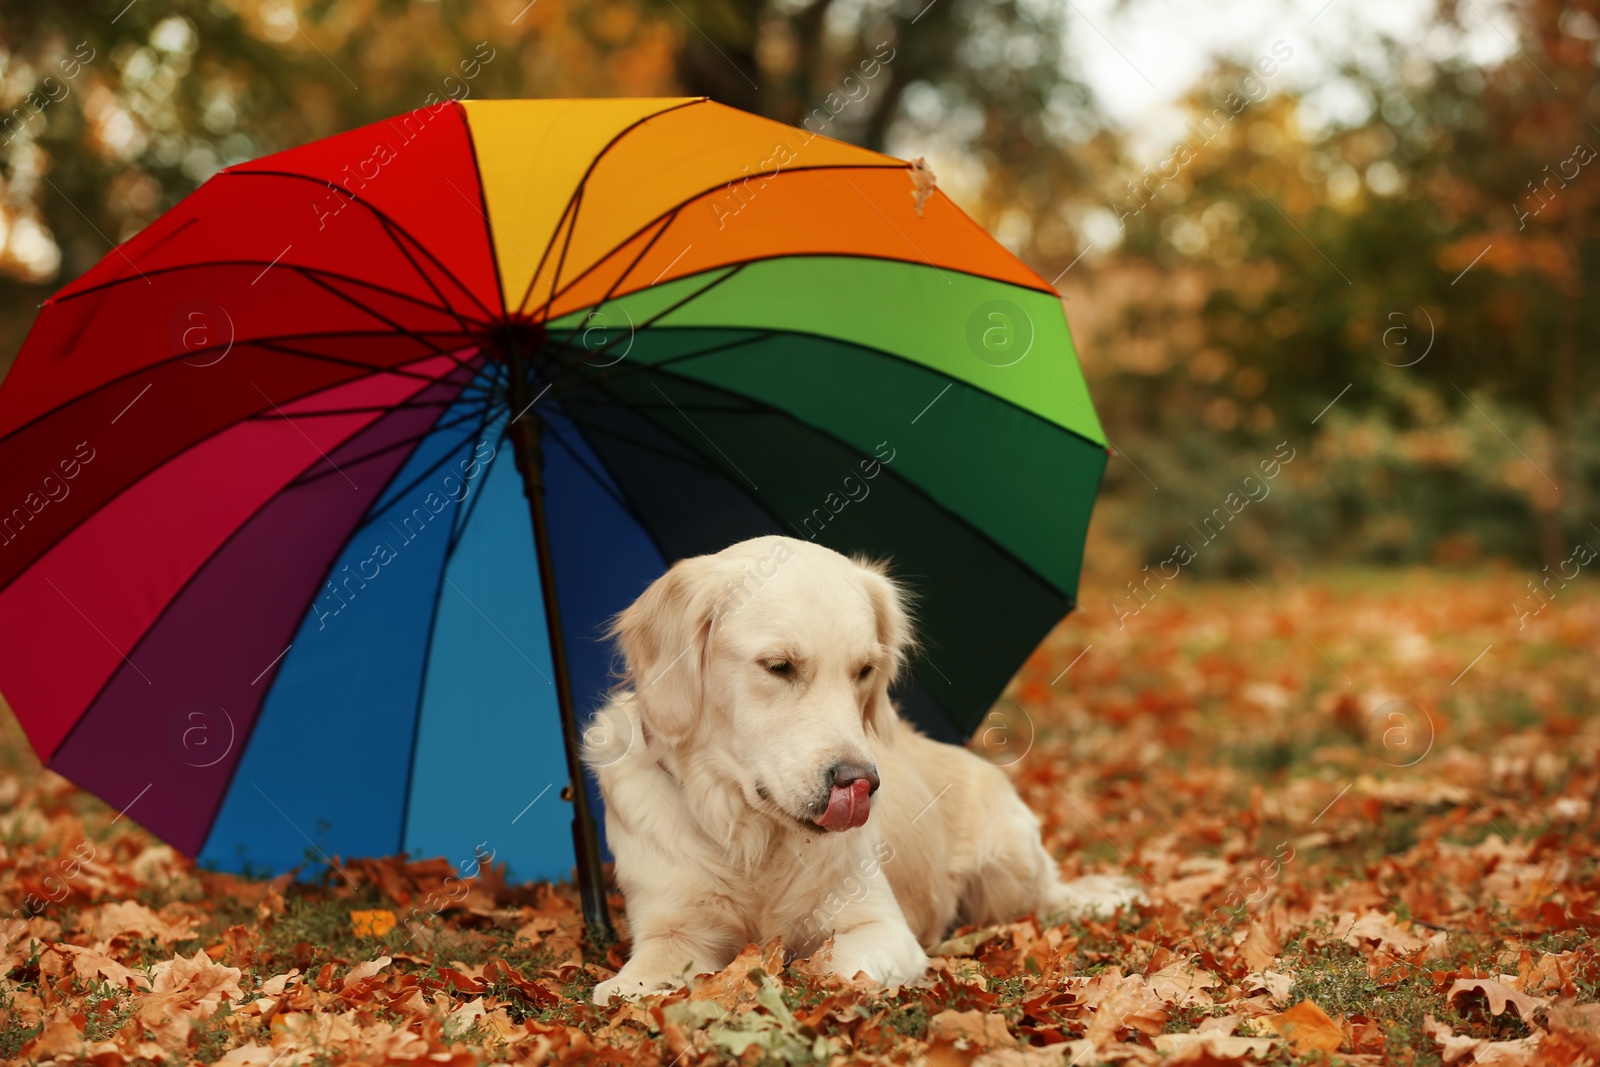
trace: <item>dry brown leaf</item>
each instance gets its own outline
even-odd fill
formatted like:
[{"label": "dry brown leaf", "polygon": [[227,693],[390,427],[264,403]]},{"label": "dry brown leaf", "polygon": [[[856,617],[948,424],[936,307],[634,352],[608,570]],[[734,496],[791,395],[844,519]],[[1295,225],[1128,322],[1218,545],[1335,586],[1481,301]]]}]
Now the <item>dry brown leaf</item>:
[{"label": "dry brown leaf", "polygon": [[921,216],[926,203],[936,189],[936,178],[930,166],[922,156],[912,160],[909,172],[913,186],[914,205],[917,215]]},{"label": "dry brown leaf", "polygon": [[477,997],[458,1006],[448,1014],[447,1020],[463,1030],[472,1024],[477,1019],[485,1017],[489,1014],[482,997]]},{"label": "dry brown leaf", "polygon": [[535,948],[542,943],[545,935],[554,931],[558,928],[559,924],[552,916],[537,915],[529,921],[518,927],[514,933],[514,939],[529,941]]},{"label": "dry brown leaf", "polygon": [[772,961],[765,959],[760,946],[750,943],[723,970],[712,975],[696,977],[692,982],[690,1000],[711,1000],[730,1010],[742,1001],[752,1001],[758,988],[751,972],[763,971],[776,983],[782,971],[780,950],[776,966],[772,966]]},{"label": "dry brown leaf", "polygon": [[1161,1032],[1169,1015],[1160,999],[1145,986],[1143,976],[1131,975],[1122,978],[1113,967],[1104,977],[1117,977],[1116,985],[1108,991],[1102,983],[1092,1019],[1084,1035],[1100,1050],[1118,1043],[1120,1031],[1132,1029],[1152,1036]]},{"label": "dry brown leaf", "polygon": [[1157,1050],[1168,1056],[1162,1063],[1177,1065],[1220,1065],[1235,1064],[1262,1057],[1270,1053],[1276,1042],[1271,1038],[1247,1038],[1210,1031],[1202,1032],[1157,1035],[1154,1039]]},{"label": "dry brown leaf", "polygon": [[186,1042],[193,1019],[209,1017],[224,1000],[235,1001],[244,996],[239,984],[241,970],[212,963],[202,949],[189,959],[177,956],[172,960],[156,964],[151,970],[150,995],[139,1004],[138,1019],[156,1036],[156,1040],[168,1048]]},{"label": "dry brown leaf", "polygon": [[1395,956],[1404,956],[1424,948],[1428,943],[1402,924],[1396,914],[1368,911],[1358,918],[1350,915],[1342,916],[1338,926],[1348,929],[1344,939],[1345,943],[1369,955],[1380,950]]},{"label": "dry brown leaf", "polygon": [[346,975],[340,985],[341,990],[346,996],[359,995],[382,980],[376,980],[379,973],[392,962],[391,957],[385,955],[369,961],[365,961],[355,965]]},{"label": "dry brown leaf", "polygon": [[1535,1011],[1549,1002],[1523,993],[1496,979],[1456,979],[1446,995],[1446,1003],[1454,1005],[1458,997],[1474,992],[1483,994],[1488,999],[1491,1015],[1500,1015],[1510,1007],[1514,1007],[1519,1017],[1525,1022],[1531,1022]]},{"label": "dry brown leaf", "polygon": [[977,1010],[961,1011],[947,1010],[938,1013],[931,1018],[928,1025],[928,1039],[958,1044],[964,1041],[971,1046],[984,1049],[1010,1047],[1017,1045],[1015,1037],[1011,1034],[1004,1016],[997,1013],[987,1013]]},{"label": "dry brown leaf", "polygon": [[1562,1000],[1551,1006],[1548,1011],[1548,1023],[1550,1032],[1560,1036],[1577,1047],[1591,1054],[1600,1054],[1600,1004],[1590,1003],[1578,1004],[1570,1000]]},{"label": "dry brown leaf", "polygon": [[1086,1058],[1074,1060],[1075,1056],[1082,1055],[1070,1046],[1058,1044],[1044,1047],[1026,1046],[993,1049],[977,1056],[973,1063],[978,1067],[1063,1067],[1074,1062],[1084,1064],[1092,1062]]},{"label": "dry brown leaf", "polygon": [[1196,1006],[1208,1007],[1215,1003],[1207,991],[1223,984],[1217,976],[1198,967],[1186,959],[1180,959],[1146,977],[1146,985],[1154,995],[1164,1002],[1177,1007]]},{"label": "dry brown leaf", "polygon": [[169,923],[147,907],[135,901],[121,901],[88,909],[81,914],[75,929],[91,942],[109,942],[119,937],[149,937],[164,945],[169,945],[193,936],[194,920],[188,919]]},{"label": "dry brown leaf", "polygon": [[1206,1017],[1200,1020],[1196,1032],[1205,1033],[1216,1033],[1224,1035],[1232,1035],[1242,1019],[1236,1015]]},{"label": "dry brown leaf", "polygon": [[1246,991],[1264,990],[1273,1003],[1280,1007],[1286,1006],[1290,998],[1290,992],[1294,984],[1294,976],[1270,970],[1258,973],[1252,972],[1246,976],[1243,985]]},{"label": "dry brown leaf", "polygon": [[1577,994],[1573,981],[1575,969],[1579,962],[1579,955],[1575,950],[1558,954],[1544,953],[1533,959],[1529,953],[1529,958],[1519,962],[1519,979],[1515,987],[1526,993],[1533,994],[1544,992],[1569,996]]},{"label": "dry brown leaf", "polygon": [[69,959],[72,972],[86,980],[101,979],[124,989],[145,989],[148,983],[142,975],[137,974],[127,967],[101,952],[65,943],[57,943],[50,946],[50,952],[59,954]]},{"label": "dry brown leaf", "polygon": [[1241,950],[1247,964],[1252,971],[1264,971],[1275,963],[1282,950],[1279,934],[1270,918],[1266,916],[1258,916],[1250,922]]},{"label": "dry brown leaf", "polygon": [[1531,1067],[1539,1061],[1542,1032],[1536,1032],[1528,1038],[1510,1041],[1490,1041],[1486,1039],[1454,1034],[1449,1026],[1440,1022],[1431,1015],[1424,1018],[1424,1030],[1441,1046],[1441,1057],[1446,1065],[1462,1062],[1471,1056],[1471,1062],[1478,1067]]},{"label": "dry brown leaf", "polygon": [[1267,1017],[1264,1021],[1287,1040],[1297,1056],[1313,1051],[1337,1051],[1344,1041],[1343,1028],[1312,1000],[1303,1000],[1281,1013]]}]

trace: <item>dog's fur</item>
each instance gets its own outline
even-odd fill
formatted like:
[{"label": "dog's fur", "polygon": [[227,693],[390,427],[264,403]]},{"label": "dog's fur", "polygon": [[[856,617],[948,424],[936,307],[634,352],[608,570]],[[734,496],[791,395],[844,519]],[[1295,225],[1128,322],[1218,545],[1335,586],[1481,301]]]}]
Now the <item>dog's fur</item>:
[{"label": "dog's fur", "polygon": [[[975,924],[1114,908],[1138,896],[1126,878],[1101,876],[1064,884],[1039,837],[1039,823],[1000,770],[965,749],[929,740],[901,721],[889,698],[890,684],[906,665],[914,634],[899,591],[879,565],[855,561],[813,543],[764,537],[677,563],[616,620],[613,629],[626,662],[626,685],[599,715],[612,728],[593,732],[585,754],[605,798],[607,831],[627,909],[633,954],[620,974],[595,988],[596,1003],[680,986],[692,974],[720,970],[748,943],[779,937],[798,955],[810,955],[831,938],[830,971],[891,986],[914,981],[927,969],[926,952],[958,922]],[[839,765],[875,766],[881,780],[865,825],[832,833],[819,827]]]}]

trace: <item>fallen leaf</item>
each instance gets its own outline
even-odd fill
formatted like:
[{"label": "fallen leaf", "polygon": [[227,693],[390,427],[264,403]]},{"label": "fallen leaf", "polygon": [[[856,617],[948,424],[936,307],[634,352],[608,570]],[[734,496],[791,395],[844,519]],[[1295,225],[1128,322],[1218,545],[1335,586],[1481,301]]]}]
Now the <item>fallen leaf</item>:
[{"label": "fallen leaf", "polygon": [[1120,1031],[1132,1029],[1152,1036],[1161,1032],[1169,1015],[1160,999],[1145,986],[1142,975],[1121,976],[1114,968],[1101,977],[1115,979],[1115,985],[1099,999],[1085,1035],[1100,1050],[1118,1043]]},{"label": "fallen leaf", "polygon": [[1560,1036],[1584,1051],[1593,1054],[1600,1054],[1600,1004],[1592,1003],[1578,1004],[1570,1000],[1562,1000],[1551,1006],[1548,1011],[1548,1024],[1550,1032]]},{"label": "fallen leaf", "polygon": [[1446,1065],[1465,1061],[1469,1056],[1476,1067],[1529,1067],[1538,1062],[1542,1038],[1538,1032],[1525,1039],[1497,1042],[1465,1035],[1455,1035],[1449,1026],[1440,1022],[1430,1014],[1424,1017],[1424,1030],[1441,1046],[1441,1057]]},{"label": "fallen leaf", "polygon": [[748,944],[723,970],[712,975],[696,977],[691,984],[690,1000],[712,1000],[729,1011],[742,1000],[752,1000],[760,986],[760,979],[763,975],[777,982],[773,975],[782,973],[782,949],[781,942],[775,944],[776,954],[770,949],[766,954],[755,944]]},{"label": "fallen leaf", "polygon": [[1241,950],[1247,964],[1251,970],[1265,970],[1274,964],[1282,950],[1281,942],[1274,924],[1267,917],[1256,917],[1250,922]]},{"label": "fallen leaf", "polygon": [[1345,943],[1369,955],[1379,950],[1398,956],[1408,955],[1425,947],[1428,943],[1409,929],[1392,913],[1379,913],[1371,910],[1358,918],[1347,916],[1341,918],[1340,927],[1349,925],[1344,939]]},{"label": "fallen leaf", "polygon": [[1178,1007],[1198,1006],[1209,1007],[1214,1003],[1213,998],[1205,991],[1223,985],[1217,976],[1197,967],[1187,959],[1181,959],[1146,977],[1146,985],[1154,995],[1167,1004]]},{"label": "fallen leaf", "polygon": [[1277,1042],[1271,1038],[1251,1038],[1221,1034],[1214,1031],[1157,1035],[1154,1039],[1157,1050],[1166,1056],[1162,1064],[1213,1065],[1235,1064],[1262,1057],[1270,1053]]},{"label": "fallen leaf", "polygon": [[973,955],[979,947],[997,938],[1000,932],[998,927],[987,927],[974,930],[966,934],[948,939],[935,946],[929,953],[930,956],[960,957]]},{"label": "fallen leaf", "polygon": [[1497,1016],[1505,1012],[1508,1007],[1514,1007],[1518,1016],[1525,1022],[1531,1022],[1535,1011],[1546,1005],[1547,1001],[1523,993],[1495,979],[1457,979],[1451,986],[1446,996],[1446,1003],[1454,1006],[1456,999],[1469,993],[1480,993],[1487,998],[1491,1015]]},{"label": "fallen leaf", "polygon": [[1344,1041],[1343,1028],[1312,1000],[1303,1000],[1281,1013],[1262,1020],[1287,1040],[1295,1053],[1300,1056],[1313,1051],[1337,1051]]},{"label": "fallen leaf", "polygon": [[1247,975],[1243,983],[1244,987],[1247,991],[1264,990],[1273,1003],[1281,1007],[1288,1004],[1294,983],[1294,976],[1270,970],[1266,971]]},{"label": "fallen leaf", "polygon": [[909,173],[912,181],[915,210],[920,218],[926,202],[932,195],[936,187],[936,179],[931,167],[922,156],[911,161]]},{"label": "fallen leaf", "polygon": [[109,942],[120,937],[150,937],[163,945],[169,945],[193,936],[194,922],[190,920],[169,923],[147,907],[135,901],[121,901],[88,909],[79,917],[76,930],[91,942]]},{"label": "fallen leaf", "polygon": [[997,1013],[987,1013],[976,1010],[963,1011],[945,1010],[933,1016],[928,1023],[928,1039],[959,1044],[965,1042],[977,1048],[1013,1047],[1018,1043],[1011,1033],[1004,1016]]},{"label": "fallen leaf", "polygon": [[391,931],[396,926],[396,917],[394,911],[383,909],[374,910],[351,910],[350,915],[352,932],[359,937],[382,937]]}]

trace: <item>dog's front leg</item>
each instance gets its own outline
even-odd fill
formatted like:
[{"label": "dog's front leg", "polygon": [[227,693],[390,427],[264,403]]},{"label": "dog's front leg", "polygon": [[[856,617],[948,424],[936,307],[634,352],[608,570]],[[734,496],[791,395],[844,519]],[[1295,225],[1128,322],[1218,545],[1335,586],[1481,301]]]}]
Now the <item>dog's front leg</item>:
[{"label": "dog's front leg", "polygon": [[897,986],[918,980],[926,971],[929,959],[907,923],[886,876],[878,871],[864,880],[866,891],[859,899],[847,899],[832,922],[833,942],[827,970],[848,979],[863,974],[871,981],[884,986]]},{"label": "dog's front leg", "polygon": [[616,997],[634,997],[680,988],[692,975],[719,971],[735,957],[747,940],[744,929],[730,913],[713,905],[656,910],[646,902],[629,901],[628,916],[634,939],[629,961],[615,977],[597,985],[593,995],[594,1004],[606,1006]]}]

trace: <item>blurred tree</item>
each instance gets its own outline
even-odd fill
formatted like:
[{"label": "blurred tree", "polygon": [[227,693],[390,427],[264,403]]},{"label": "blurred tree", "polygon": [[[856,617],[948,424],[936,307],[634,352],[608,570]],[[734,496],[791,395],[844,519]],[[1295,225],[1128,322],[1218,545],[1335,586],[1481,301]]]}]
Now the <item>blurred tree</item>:
[{"label": "blurred tree", "polygon": [[[1387,41],[1388,62],[1376,72],[1350,68],[1341,75],[1366,98],[1367,117],[1353,124],[1307,131],[1296,98],[1261,93],[1259,71],[1224,66],[1187,101],[1195,121],[1169,155],[1137,171],[1127,162],[1108,209],[1122,220],[1121,243],[1085,291],[1074,326],[1092,326],[1111,361],[1100,369],[1098,399],[1158,484],[1221,486],[1212,471],[1226,453],[1242,466],[1269,441],[1317,442],[1316,476],[1290,512],[1272,511],[1276,548],[1298,538],[1301,553],[1401,560],[1502,553],[1559,564],[1594,517],[1585,511],[1600,483],[1600,459],[1588,445],[1600,423],[1593,361],[1600,311],[1581,294],[1600,283],[1596,246],[1600,89],[1593,76],[1600,49],[1599,4],[1530,0],[1510,10],[1519,18],[1515,49],[1483,71],[1461,58],[1423,63],[1411,46]],[[1172,512],[1149,537],[1152,553],[1206,501],[1178,493],[1152,505],[1150,513]],[[1231,546],[1231,570],[1259,564],[1248,538]],[[1462,13],[1448,2],[1437,13],[1442,27],[1455,28]],[[1141,479],[1114,466],[1118,483],[1143,491]]]}]

